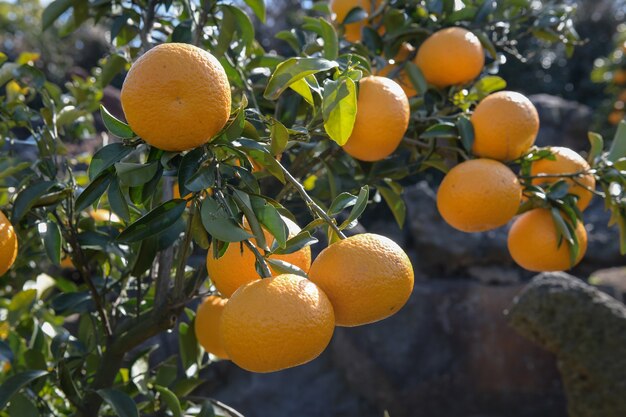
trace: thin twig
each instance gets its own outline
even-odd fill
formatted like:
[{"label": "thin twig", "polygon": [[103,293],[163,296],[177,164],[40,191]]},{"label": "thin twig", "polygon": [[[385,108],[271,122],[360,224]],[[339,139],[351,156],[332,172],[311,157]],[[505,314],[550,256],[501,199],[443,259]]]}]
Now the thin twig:
[{"label": "thin twig", "polygon": [[190,209],[189,217],[187,223],[186,233],[184,237],[183,242],[178,254],[178,265],[176,271],[174,283],[174,299],[177,301],[182,294],[184,287],[185,269],[186,263],[189,256],[189,249],[191,245],[192,235],[192,226],[193,220],[196,214],[195,211],[195,204],[192,202]]}]

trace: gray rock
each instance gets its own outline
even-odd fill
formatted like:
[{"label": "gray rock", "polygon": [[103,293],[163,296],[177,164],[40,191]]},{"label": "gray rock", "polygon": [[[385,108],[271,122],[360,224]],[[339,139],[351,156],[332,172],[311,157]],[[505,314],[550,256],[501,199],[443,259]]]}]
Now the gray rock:
[{"label": "gray rock", "polygon": [[569,101],[560,97],[544,94],[537,94],[529,97],[537,109],[540,117],[540,130],[535,144],[538,146],[564,146],[579,151],[587,150],[589,146],[587,138],[587,134],[592,122],[593,113],[589,107],[573,101]]},{"label": "gray rock", "polygon": [[622,417],[626,415],[626,306],[608,295],[574,277],[564,273],[546,273],[536,277],[515,301],[509,315],[510,324],[521,334],[555,354],[568,400],[569,417]]},{"label": "gray rock", "polygon": [[595,271],[589,278],[589,283],[598,287],[603,291],[606,292],[622,302],[626,301],[626,267],[614,267]]},{"label": "gray rock", "polygon": [[217,364],[207,372],[220,375],[219,382],[206,387],[204,393],[232,406],[248,417],[315,417],[382,416],[385,409],[393,417],[533,417],[537,416],[566,417],[564,399],[553,357],[519,336],[507,325],[503,312],[522,286],[488,286],[466,280],[419,279],[407,305],[395,316],[374,324],[353,328],[337,328],[331,344],[322,356],[309,364],[272,374],[253,374],[242,371],[228,361]]}]

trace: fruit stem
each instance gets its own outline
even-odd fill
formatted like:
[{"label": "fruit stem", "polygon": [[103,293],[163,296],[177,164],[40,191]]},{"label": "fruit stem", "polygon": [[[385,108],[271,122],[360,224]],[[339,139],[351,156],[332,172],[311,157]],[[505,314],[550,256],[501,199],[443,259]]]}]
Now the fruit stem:
[{"label": "fruit stem", "polygon": [[192,227],[194,216],[196,215],[195,204],[192,203],[189,209],[189,216],[187,223],[186,233],[181,247],[178,254],[179,258],[174,281],[174,299],[177,300],[181,297],[184,289],[185,268],[189,253],[189,249],[191,245],[192,235],[193,234]]},{"label": "fruit stem", "polygon": [[282,170],[286,179],[296,190],[307,204],[308,209],[313,214],[323,219],[339,237],[341,239],[345,239],[346,237],[344,233],[339,228],[333,219],[310,197],[304,188],[279,161],[276,161]]},{"label": "fruit stem", "polygon": [[249,240],[244,240],[243,243],[245,245],[252,251],[261,267],[262,278],[271,278],[272,274],[266,262],[264,257],[261,255],[256,246],[252,244]]}]

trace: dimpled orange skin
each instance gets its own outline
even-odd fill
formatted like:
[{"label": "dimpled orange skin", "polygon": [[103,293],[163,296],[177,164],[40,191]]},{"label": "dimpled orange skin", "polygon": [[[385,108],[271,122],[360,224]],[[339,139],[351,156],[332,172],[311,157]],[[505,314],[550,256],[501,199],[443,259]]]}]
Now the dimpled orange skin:
[{"label": "dimpled orange skin", "polygon": [[225,72],[218,60],[209,53],[193,45],[178,43],[170,43],[156,46],[142,56],[134,63],[125,79],[121,92],[121,103],[127,120],[134,132],[151,145],[166,151],[183,151],[195,148],[211,140],[224,126],[229,118],[231,106],[231,94],[229,82]]},{"label": "dimpled orange skin", "polygon": [[[550,210],[543,208],[536,208],[520,215],[512,224],[508,237],[508,249],[514,261],[523,268],[535,272],[543,272],[567,270],[574,266],[570,264],[570,256],[568,243],[564,240],[559,248],[558,244],[557,231]],[[580,246],[580,250],[575,265],[584,257],[587,247],[587,233],[583,223],[578,221],[575,231]]]},{"label": "dimpled orange skin", "polygon": [[332,303],[335,313],[336,325],[350,327],[376,322],[395,314],[408,300],[414,286],[414,272],[410,261],[403,249],[390,239],[376,234],[365,233],[352,236],[332,244],[322,251],[313,263],[309,272],[310,279],[324,291]]},{"label": "dimpled orange skin", "polygon": [[244,286],[237,290],[224,309],[220,326],[220,331],[222,343],[231,360],[240,367],[249,371],[263,373],[276,371],[300,365],[315,359],[327,346],[331,339],[335,325],[333,307],[328,298],[318,286],[305,278],[296,275],[284,274],[276,277],[255,281]]},{"label": "dimpled orange skin", "polygon": [[440,214],[449,225],[464,232],[479,232],[494,229],[505,224],[515,216],[519,207],[522,196],[522,188],[516,175],[505,165],[497,161],[486,159],[477,159],[463,162],[452,168],[444,178],[437,193],[437,206]]},{"label": "dimpled orange skin", "polygon": [[378,76],[369,76],[361,79],[357,102],[357,115],[351,136],[343,147],[348,154],[357,159],[364,161],[377,161],[383,159],[393,153],[399,145],[408,127],[410,115],[409,101],[406,95],[399,84],[389,78]]},{"label": "dimpled orange skin", "polygon": [[504,161],[514,160],[525,154],[533,144],[539,130],[539,118],[536,108],[529,99],[520,93],[509,91],[502,91],[490,95],[481,101],[475,109],[471,119],[474,129],[474,141],[472,151],[477,156]]},{"label": "dimpled orange skin", "polygon": [[[590,166],[584,158],[571,149],[563,147],[550,147],[551,152],[556,158],[556,160],[543,159],[533,162],[531,166],[531,175],[546,174],[554,175],[563,174],[572,174],[578,172],[590,170]],[[591,174],[587,174],[582,176],[577,177],[575,182],[572,178],[533,178],[532,183],[536,185],[549,184],[556,182],[562,179],[570,185],[569,193],[578,196],[577,204],[578,208],[582,211],[586,209],[593,198],[593,193],[587,189],[595,189],[596,182],[595,177]]]},{"label": "dimpled orange skin", "polygon": [[[388,64],[377,72],[376,75],[384,76],[388,76],[399,64],[408,59],[415,50],[415,48],[410,44],[405,42],[401,46],[398,52],[394,58],[394,64]],[[412,97],[418,94],[413,86],[407,73],[405,70],[402,70],[392,79],[398,83],[408,97]]]},{"label": "dimpled orange skin", "polygon": [[471,32],[465,29],[457,27],[452,27],[437,31],[425,40],[419,48],[414,62],[421,70],[426,80],[431,84],[439,88],[467,83],[478,77],[483,69],[485,60],[484,51],[479,39]]},{"label": "dimpled orange skin", "polygon": [[[242,251],[240,243],[231,243],[222,257],[215,259],[213,256],[213,251],[211,245],[208,249],[207,258],[207,271],[213,283],[219,291],[225,297],[231,297],[234,292],[241,286],[250,282],[258,280],[261,278],[256,271],[255,265],[256,259],[252,251],[248,248],[244,246]],[[270,258],[284,261],[294,265],[307,272],[311,265],[311,250],[308,246],[290,254],[278,255],[272,255]],[[282,217],[289,230],[289,238],[297,235],[301,230],[299,226],[289,219]],[[274,240],[273,236],[268,232],[264,230],[266,239],[268,246],[271,246]],[[256,245],[256,240],[252,238],[251,243]],[[274,276],[278,274],[274,271],[272,271]]]},{"label": "dimpled orange skin", "polygon": [[[369,14],[372,9],[372,4],[370,0],[331,0],[329,6],[333,14],[333,20],[339,23],[343,22],[350,11],[356,7],[360,7]],[[362,28],[368,24],[367,19],[364,19],[360,21],[344,25],[345,30],[344,33],[344,38],[350,42],[355,43],[361,41]]]},{"label": "dimpled orange skin", "polygon": [[0,210],[0,276],[4,275],[12,266],[17,256],[18,248],[18,242],[16,233],[12,225],[4,214]]},{"label": "dimpled orange skin", "polygon": [[228,359],[228,355],[222,345],[219,333],[219,328],[220,322],[224,308],[228,300],[217,296],[209,296],[201,303],[197,310],[196,314],[194,327],[196,336],[198,341],[205,351],[214,355],[222,359]]}]

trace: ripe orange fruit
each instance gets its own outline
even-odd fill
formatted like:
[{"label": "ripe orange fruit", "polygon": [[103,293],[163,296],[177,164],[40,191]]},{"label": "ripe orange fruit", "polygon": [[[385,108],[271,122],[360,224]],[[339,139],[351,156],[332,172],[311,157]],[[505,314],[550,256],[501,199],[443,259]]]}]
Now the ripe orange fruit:
[{"label": "ripe orange fruit", "polygon": [[[572,174],[583,171],[588,171],[590,167],[586,160],[576,152],[571,149],[563,147],[549,147],[556,160],[543,159],[533,162],[531,166],[531,175],[546,174],[552,175],[565,174]],[[596,180],[593,174],[585,174],[574,179],[570,178],[533,178],[532,183],[538,185],[550,184],[558,181],[562,179],[570,184],[569,193],[578,196],[577,206],[581,211],[587,208],[594,194],[587,189],[595,189]]]},{"label": "ripe orange fruit", "polygon": [[558,246],[557,231],[550,210],[543,208],[536,208],[520,215],[513,223],[508,235],[508,249],[513,259],[518,265],[527,270],[536,272],[559,271],[569,269],[582,260],[587,248],[587,233],[582,221],[578,222],[574,230],[580,246],[580,250],[575,264],[571,266],[568,241],[563,240],[560,247]]},{"label": "ripe orange fruit", "polygon": [[[368,15],[372,10],[372,4],[371,0],[331,0],[329,6],[333,14],[333,20],[340,23],[344,21],[349,12],[356,7],[361,7]],[[362,28],[368,25],[367,18],[357,22],[349,23],[344,25],[345,30],[344,35],[345,39],[352,43],[359,42],[361,39]],[[378,0],[375,2],[376,6],[379,2]]]},{"label": "ripe orange fruit", "polygon": [[149,144],[165,151],[183,151],[195,148],[211,140],[224,126],[228,120],[231,108],[231,95],[229,82],[223,67],[213,55],[195,46],[181,43],[170,43],[156,46],[142,56],[134,63],[125,79],[121,92],[121,101],[125,116],[132,129]]},{"label": "ripe orange fruit", "polygon": [[219,328],[220,322],[224,308],[228,300],[217,296],[210,296],[205,298],[198,308],[196,314],[194,327],[197,340],[207,353],[210,353],[222,359],[228,359],[228,355],[222,345],[219,335]]},{"label": "ripe orange fruit", "polygon": [[13,264],[17,256],[18,246],[17,236],[13,227],[3,212],[0,211],[0,276],[4,275],[10,268]]},{"label": "ripe orange fruit", "polygon": [[360,80],[357,104],[357,115],[351,136],[343,147],[348,154],[357,159],[364,161],[377,161],[383,159],[393,153],[399,145],[408,127],[410,115],[408,98],[398,83],[388,78],[379,76],[369,76]]},{"label": "ripe orange fruit", "polygon": [[120,222],[119,217],[115,214],[105,209],[95,209],[97,210],[92,210],[89,214],[92,219],[97,222],[112,222],[116,223]]},{"label": "ripe orange fruit", "polygon": [[[394,58],[394,64],[388,64],[376,73],[376,75],[387,76],[398,66],[398,64],[408,59],[415,50],[415,48],[410,44],[405,42],[401,46]],[[416,96],[417,92],[411,82],[407,72],[403,69],[393,78],[401,87],[407,96],[408,97]]]},{"label": "ripe orange fruit", "polygon": [[622,69],[615,71],[613,75],[613,82],[618,85],[622,85],[626,84],[626,70]]},{"label": "ripe orange fruit", "polygon": [[475,133],[474,141],[472,150],[475,155],[482,157],[505,161],[517,159],[527,152],[534,142],[539,129],[539,118],[536,108],[529,99],[520,93],[509,91],[502,91],[490,95],[481,101],[476,108],[471,118]]},{"label": "ripe orange fruit", "polygon": [[241,287],[227,303],[222,314],[220,329],[222,343],[231,360],[243,369],[254,372],[272,372],[303,364],[317,358],[330,342],[335,326],[333,307],[328,298],[318,286],[305,278],[295,275],[285,274],[280,276],[255,281]]},{"label": "ripe orange fruit", "polygon": [[414,62],[421,70],[426,80],[431,84],[439,88],[468,83],[480,75],[484,66],[484,51],[479,39],[471,31],[458,27],[452,27],[437,31],[425,40],[419,48]]},{"label": "ripe orange fruit", "polygon": [[337,325],[351,327],[375,322],[395,314],[407,301],[413,289],[414,275],[410,260],[402,248],[390,239],[376,234],[365,233],[352,236],[334,243],[322,251],[313,263],[309,272],[310,279],[324,291],[333,305]]},{"label": "ripe orange fruit", "polygon": [[[215,259],[213,256],[212,246],[209,247],[207,257],[207,271],[213,283],[222,295],[226,297],[231,297],[234,292],[241,286],[249,282],[261,279],[256,270],[255,265],[256,259],[253,252],[249,248],[238,243],[231,243],[222,257]],[[311,250],[308,246],[290,254],[280,255],[272,255],[270,258],[284,261],[294,265],[306,272],[309,270],[311,263]],[[289,237],[293,237],[301,231],[300,227],[288,218],[283,217],[289,231]],[[264,231],[268,246],[271,246],[274,240],[273,236],[269,232]],[[250,242],[256,245],[256,241],[253,237]]]},{"label": "ripe orange fruit", "polygon": [[516,175],[505,165],[500,162],[488,159],[476,159],[460,163],[449,171],[443,180],[437,193],[437,207],[444,220],[452,227],[465,232],[478,232],[494,229],[505,224],[515,216],[520,205],[522,194],[522,188]]},{"label": "ripe orange fruit", "polygon": [[66,269],[74,269],[75,267],[71,258],[71,257],[66,255],[61,261],[59,265],[61,268]]},{"label": "ripe orange fruit", "polygon": [[608,120],[611,125],[616,125],[620,123],[623,120],[626,113],[625,111],[615,110],[610,113],[608,117]]}]

